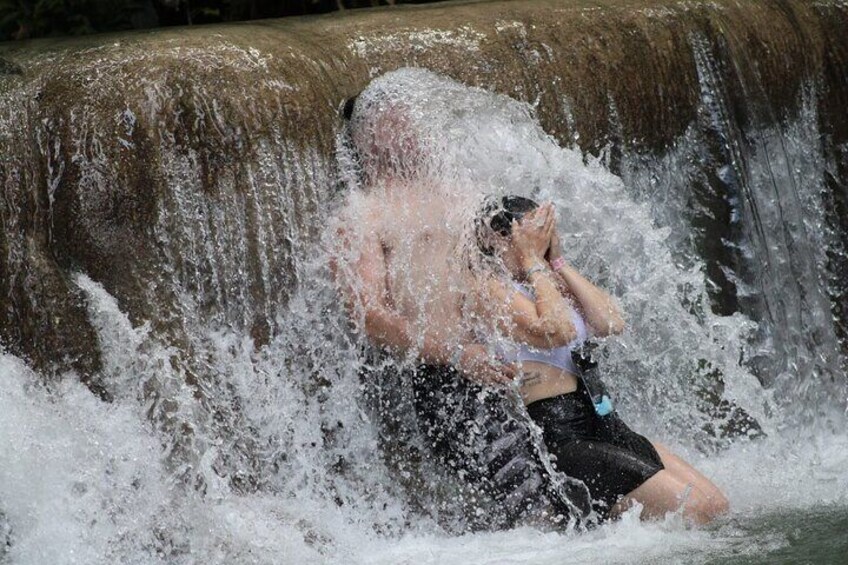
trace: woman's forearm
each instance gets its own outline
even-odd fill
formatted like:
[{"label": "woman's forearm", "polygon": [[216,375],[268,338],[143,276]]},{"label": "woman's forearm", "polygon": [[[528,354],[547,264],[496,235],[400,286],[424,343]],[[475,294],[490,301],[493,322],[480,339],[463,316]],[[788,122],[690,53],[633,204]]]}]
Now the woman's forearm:
[{"label": "woman's forearm", "polygon": [[[538,319],[536,330],[543,337],[547,338],[550,346],[559,346],[567,344],[576,338],[576,329],[572,320],[571,307],[565,299],[557,286],[553,273],[543,261],[537,259],[523,260],[525,272],[531,273],[527,279],[533,286],[535,293],[535,303]],[[544,267],[539,270],[538,266]]]},{"label": "woman's forearm", "polygon": [[552,264],[556,264],[556,272],[562,279],[581,307],[588,323],[595,331],[596,335],[607,335],[621,333],[625,327],[622,313],[615,301],[609,294],[592,283],[566,262],[561,257],[559,261],[553,259]]}]

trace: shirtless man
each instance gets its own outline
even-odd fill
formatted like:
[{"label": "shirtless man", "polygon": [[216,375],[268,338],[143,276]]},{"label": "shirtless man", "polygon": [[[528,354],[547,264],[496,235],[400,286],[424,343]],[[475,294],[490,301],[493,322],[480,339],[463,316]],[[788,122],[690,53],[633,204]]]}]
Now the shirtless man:
[{"label": "shirtless man", "polygon": [[515,374],[511,368],[495,362],[483,346],[474,342],[462,326],[462,291],[456,253],[464,218],[459,211],[471,209],[464,205],[474,199],[450,193],[434,182],[421,176],[421,161],[412,130],[403,108],[371,106],[371,116],[358,116],[353,112],[356,106],[353,99],[347,102],[346,114],[350,124],[351,137],[361,168],[364,190],[350,195],[338,218],[336,231],[341,249],[331,263],[349,310],[372,342],[398,357],[412,354],[425,363],[454,366],[471,379],[482,384],[508,384]]},{"label": "shirtless man", "polygon": [[[381,100],[378,93],[368,100],[370,86],[357,101],[347,101],[345,114],[364,189],[350,194],[335,224],[338,248],[330,264],[352,320],[372,343],[392,355],[419,364],[413,378],[416,410],[420,424],[437,458],[496,501],[501,513],[488,519],[487,527],[510,527],[529,512],[554,514],[577,520],[588,506],[582,486],[552,486],[527,429],[510,414],[510,403],[503,391],[482,395],[480,385],[507,385],[516,376],[512,367],[496,362],[485,347],[475,341],[463,320],[463,293],[467,288],[458,248],[463,227],[468,223],[467,211],[476,209],[474,195],[453,193],[426,175],[427,170],[407,108],[396,100]],[[431,415],[447,409],[462,421],[464,433],[445,438],[443,423]],[[565,500],[578,500],[579,509]],[[475,426],[464,425],[474,419]]]}]

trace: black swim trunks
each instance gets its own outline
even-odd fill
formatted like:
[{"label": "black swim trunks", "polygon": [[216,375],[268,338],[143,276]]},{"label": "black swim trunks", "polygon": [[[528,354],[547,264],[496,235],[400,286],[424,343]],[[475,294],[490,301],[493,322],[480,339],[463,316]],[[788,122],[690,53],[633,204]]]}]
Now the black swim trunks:
[{"label": "black swim trunks", "polygon": [[596,414],[588,395],[582,387],[578,391],[534,402],[527,406],[527,410],[533,420],[542,428],[544,441],[549,453],[556,457],[555,467],[566,475],[583,481],[589,489],[593,500],[593,508],[603,517],[608,517],[610,509],[623,496],[629,493],[664,468],[659,455],[651,443],[644,437],[632,431],[616,413],[601,417]]},{"label": "black swim trunks", "polygon": [[419,427],[426,437],[433,454],[468,485],[496,501],[497,512],[487,514],[484,527],[502,529],[533,521],[535,516],[546,515],[563,523],[581,523],[590,511],[589,493],[583,483],[565,477],[553,470],[540,442],[532,437],[531,424],[521,403],[501,390],[481,387],[465,378],[453,368],[446,366],[423,365],[418,367],[413,378],[414,401]]}]

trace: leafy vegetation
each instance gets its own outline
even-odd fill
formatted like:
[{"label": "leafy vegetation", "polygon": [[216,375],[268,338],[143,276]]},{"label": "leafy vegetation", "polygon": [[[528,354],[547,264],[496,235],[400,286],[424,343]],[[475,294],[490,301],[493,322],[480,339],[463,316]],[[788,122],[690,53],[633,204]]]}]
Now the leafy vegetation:
[{"label": "leafy vegetation", "polygon": [[129,29],[133,27],[132,16],[142,10],[144,0],[0,0],[0,39],[23,39],[33,37],[88,34],[100,31]]},{"label": "leafy vegetation", "polygon": [[0,0],[0,41],[85,34],[165,26],[202,24],[328,12],[336,10],[406,3],[421,3],[421,0],[56,0]]}]

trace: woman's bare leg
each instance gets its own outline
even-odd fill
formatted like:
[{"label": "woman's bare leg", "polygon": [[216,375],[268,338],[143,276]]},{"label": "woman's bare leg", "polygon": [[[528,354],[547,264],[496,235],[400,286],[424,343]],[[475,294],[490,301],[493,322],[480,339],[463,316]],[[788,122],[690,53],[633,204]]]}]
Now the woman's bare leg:
[{"label": "woman's bare leg", "polygon": [[705,494],[716,506],[720,506],[719,513],[725,512],[728,508],[728,501],[720,489],[706,477],[681,458],[673,453],[666,446],[652,441],[652,443],[660,456],[664,466],[676,476],[690,483],[696,488]]},{"label": "woman's bare leg", "polygon": [[659,518],[670,512],[682,509],[683,516],[697,524],[706,524],[728,510],[728,501],[716,486],[687,463],[663,446],[655,445],[665,468],[657,473],[631,492],[612,508],[612,515],[616,516],[636,502],[642,503],[643,509],[641,516],[644,519]]}]

